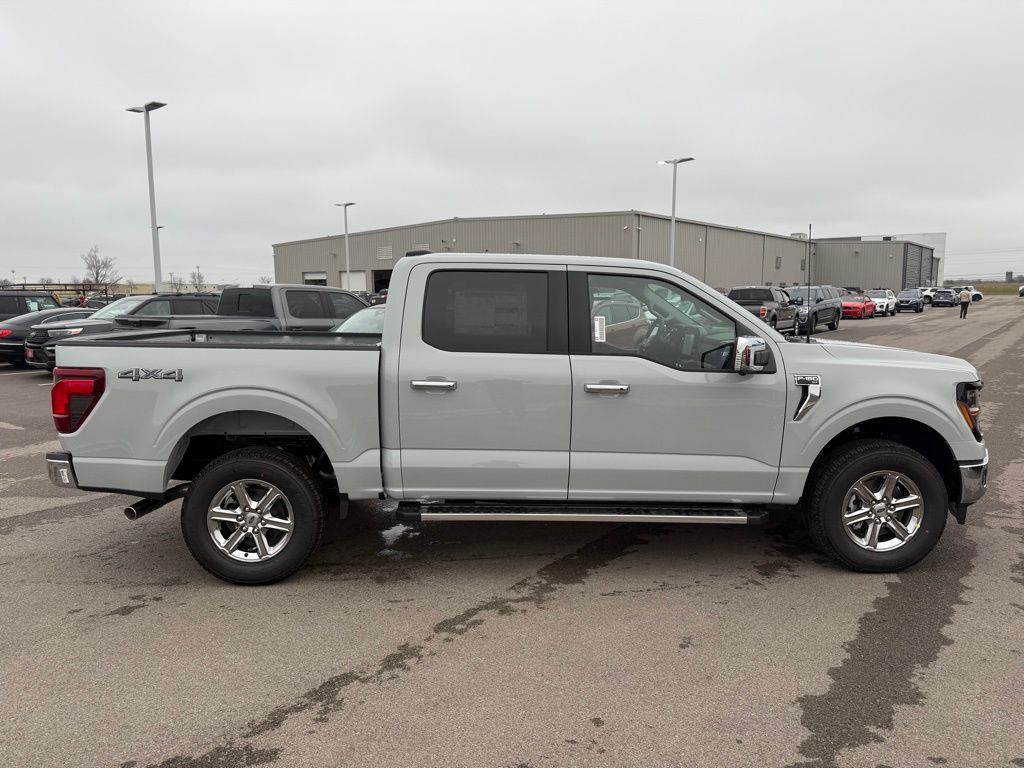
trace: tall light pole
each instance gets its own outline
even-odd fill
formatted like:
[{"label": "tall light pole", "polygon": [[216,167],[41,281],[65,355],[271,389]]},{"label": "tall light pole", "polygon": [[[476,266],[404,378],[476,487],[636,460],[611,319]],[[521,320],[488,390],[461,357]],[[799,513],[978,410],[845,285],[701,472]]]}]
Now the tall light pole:
[{"label": "tall light pole", "polygon": [[694,161],[693,157],[682,158],[657,161],[661,165],[673,165],[671,208],[671,223],[669,253],[669,265],[675,267],[675,261],[676,203],[677,175],[678,165],[685,162]]},{"label": "tall light pole", "polygon": [[344,212],[344,239],[345,253],[346,275],[346,284],[345,288],[352,291],[351,282],[350,262],[349,237],[347,211],[348,207],[355,205],[354,201],[346,203],[335,203],[335,207],[342,207]]},{"label": "tall light pole", "polygon": [[156,218],[155,192],[151,141],[150,120],[149,113],[167,105],[164,103],[153,101],[138,107],[129,107],[126,111],[143,114],[144,118],[149,194],[153,254],[155,275],[154,290],[160,293],[162,282],[159,243],[159,230]]}]

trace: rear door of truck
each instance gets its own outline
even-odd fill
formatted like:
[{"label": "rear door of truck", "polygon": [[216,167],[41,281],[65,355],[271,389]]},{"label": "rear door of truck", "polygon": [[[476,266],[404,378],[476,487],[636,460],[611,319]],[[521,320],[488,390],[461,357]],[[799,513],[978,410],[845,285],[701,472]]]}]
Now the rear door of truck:
[{"label": "rear door of truck", "polygon": [[489,265],[424,263],[411,270],[403,315],[398,387],[401,470],[404,498],[538,499],[565,500],[568,487],[571,402],[571,376],[568,354],[566,274],[565,265],[527,264]]}]

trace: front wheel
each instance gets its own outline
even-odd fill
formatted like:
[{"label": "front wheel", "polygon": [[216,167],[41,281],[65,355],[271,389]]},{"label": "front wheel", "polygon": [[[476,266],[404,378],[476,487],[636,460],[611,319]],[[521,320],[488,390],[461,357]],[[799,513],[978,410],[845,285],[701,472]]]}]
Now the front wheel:
[{"label": "front wheel", "polygon": [[806,511],[810,535],[819,549],[850,569],[867,572],[893,572],[909,567],[924,558],[938,542],[946,522],[947,492],[944,482],[933,465],[917,451],[889,440],[867,439],[846,444],[827,457],[809,480],[809,493]]},{"label": "front wheel", "polygon": [[210,463],[196,476],[182,505],[181,526],[188,549],[203,568],[224,581],[247,585],[267,584],[287,577],[301,567],[319,543],[325,522],[325,501],[319,482],[307,464],[294,455],[275,448],[249,447],[229,452]]}]

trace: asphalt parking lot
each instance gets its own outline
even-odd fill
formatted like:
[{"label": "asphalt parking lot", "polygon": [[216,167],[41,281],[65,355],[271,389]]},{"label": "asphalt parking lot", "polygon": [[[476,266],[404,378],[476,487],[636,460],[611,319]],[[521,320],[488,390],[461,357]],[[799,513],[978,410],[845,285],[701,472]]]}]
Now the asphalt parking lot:
[{"label": "asphalt parking lot", "polygon": [[869,320],[844,320],[832,337],[963,356],[979,367],[985,381],[983,423],[992,459],[989,493],[961,527],[951,520],[936,551],[912,570],[889,576],[850,574],[813,552],[800,528],[783,522],[760,527],[569,524],[435,524],[417,530],[396,526],[386,507],[360,504],[346,521],[333,524],[313,562],[284,584],[252,589],[229,586],[206,574],[189,556],[179,530],[176,504],[131,524],[120,515],[125,497],[58,490],[46,480],[42,454],[55,448],[47,374],[0,367],[0,574],[4,594],[0,639],[0,765],[196,768],[200,766],[872,766],[1024,766],[1024,426],[1024,299],[988,298],[961,321],[955,308]]}]

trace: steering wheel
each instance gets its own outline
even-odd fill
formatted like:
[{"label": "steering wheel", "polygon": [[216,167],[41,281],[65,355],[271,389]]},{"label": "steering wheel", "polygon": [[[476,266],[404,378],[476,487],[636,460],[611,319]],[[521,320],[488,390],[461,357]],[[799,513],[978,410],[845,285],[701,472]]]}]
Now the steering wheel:
[{"label": "steering wheel", "polygon": [[649,349],[654,340],[660,335],[664,322],[664,318],[657,316],[649,325],[645,334],[638,344],[636,349],[642,356],[646,356]]}]

